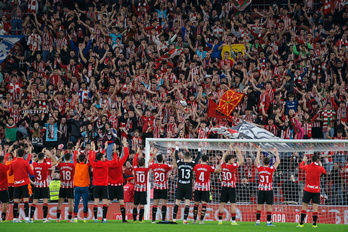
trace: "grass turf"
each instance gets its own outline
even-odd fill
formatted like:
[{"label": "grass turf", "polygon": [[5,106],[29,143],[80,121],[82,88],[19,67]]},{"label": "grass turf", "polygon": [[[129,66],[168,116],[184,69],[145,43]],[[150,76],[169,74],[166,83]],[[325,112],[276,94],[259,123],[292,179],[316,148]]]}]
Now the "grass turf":
[{"label": "grass turf", "polygon": [[40,221],[36,221],[31,224],[23,223],[15,223],[9,222],[0,224],[0,228],[1,232],[13,231],[34,232],[42,231],[55,232],[55,231],[64,232],[72,231],[77,232],[83,232],[92,231],[96,232],[101,231],[140,231],[145,232],[149,231],[172,232],[191,232],[200,231],[198,232],[220,231],[247,232],[264,232],[279,231],[283,232],[302,231],[314,231],[319,232],[323,231],[348,232],[348,225],[338,224],[318,224],[318,228],[312,228],[312,224],[306,224],[304,228],[297,228],[295,223],[275,223],[276,226],[272,227],[268,227],[265,222],[262,222],[260,226],[255,226],[255,223],[251,222],[239,222],[240,226],[231,226],[229,221],[223,222],[223,225],[217,225],[217,222],[207,221],[205,225],[193,224],[184,225],[179,220],[177,225],[169,224],[152,224],[149,220],[141,224],[130,221],[127,223],[121,223],[121,221],[108,221],[108,223],[95,223],[89,220],[87,224],[80,221],[77,223],[69,223],[66,221],[61,221],[59,224],[52,220],[51,223],[43,223]]}]

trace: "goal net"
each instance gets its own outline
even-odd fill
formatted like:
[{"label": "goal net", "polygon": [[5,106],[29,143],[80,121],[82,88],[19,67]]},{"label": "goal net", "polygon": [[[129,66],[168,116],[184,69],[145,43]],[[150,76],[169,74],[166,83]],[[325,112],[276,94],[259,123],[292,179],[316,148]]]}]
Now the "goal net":
[{"label": "goal net", "polygon": [[[244,163],[236,172],[237,180],[237,213],[236,217],[237,221],[255,221],[257,198],[258,174],[254,162],[258,146],[262,148],[262,156],[270,157],[271,163],[275,163],[275,155],[271,152],[275,146],[279,152],[281,162],[274,175],[273,180],[274,202],[272,218],[274,222],[299,222],[305,176],[304,172],[298,168],[303,156],[311,157],[315,154],[320,155],[320,159],[328,174],[321,177],[321,200],[319,208],[319,223],[341,223],[348,224],[347,188],[348,178],[348,166],[346,162],[348,151],[348,140],[280,140],[226,139],[171,139],[147,138],[145,149],[145,159],[149,160],[151,149],[156,148],[158,153],[163,154],[166,164],[173,164],[174,151],[177,144],[181,151],[189,151],[195,158],[198,153],[198,148],[202,147],[202,153],[209,156],[209,164],[216,167],[220,162],[224,153],[229,150],[231,143],[240,149],[244,158]],[[208,205],[205,220],[217,221],[221,189],[220,174],[211,174],[211,186],[210,201]],[[175,197],[175,192],[177,185],[177,170],[175,169],[168,174],[168,201],[167,220],[171,220]],[[148,204],[145,209],[145,218],[151,219],[151,210],[153,199],[153,174],[150,174],[149,181]],[[224,222],[230,220],[230,208],[227,204],[223,218]],[[177,217],[178,221],[183,218],[184,207],[181,206]],[[193,202],[192,200],[189,217],[189,221],[193,219]],[[158,209],[157,220],[161,220],[161,213]],[[307,216],[307,222],[311,222],[312,216]],[[260,219],[265,221],[265,212]],[[312,212],[309,206],[308,213]]]}]

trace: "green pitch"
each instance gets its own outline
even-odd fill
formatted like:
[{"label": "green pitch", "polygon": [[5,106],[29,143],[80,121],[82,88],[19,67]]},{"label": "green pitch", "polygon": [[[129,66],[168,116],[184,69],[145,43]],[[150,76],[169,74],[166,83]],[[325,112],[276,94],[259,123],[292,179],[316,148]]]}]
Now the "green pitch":
[{"label": "green pitch", "polygon": [[130,222],[126,224],[119,221],[110,221],[107,223],[95,223],[89,220],[87,224],[80,221],[77,223],[69,223],[64,220],[57,224],[54,220],[50,223],[43,223],[40,221],[34,221],[36,222],[31,224],[21,223],[16,223],[9,222],[0,224],[0,231],[3,232],[18,231],[31,232],[46,231],[53,232],[57,231],[62,232],[66,232],[70,231],[77,232],[87,232],[91,231],[95,232],[106,231],[138,231],[145,232],[149,231],[170,232],[203,232],[229,231],[238,232],[270,232],[274,231],[281,232],[313,231],[318,232],[326,232],[330,231],[341,232],[348,232],[348,225],[324,224],[318,224],[318,228],[312,228],[312,224],[306,224],[304,228],[296,228],[296,224],[292,223],[275,223],[276,227],[267,227],[264,222],[259,226],[255,226],[255,224],[251,222],[239,222],[240,226],[231,226],[229,222],[223,222],[223,225],[217,225],[217,222],[212,222],[208,221],[205,225],[193,224],[184,225],[179,220],[177,225],[167,224],[152,224],[149,220],[142,224]]}]

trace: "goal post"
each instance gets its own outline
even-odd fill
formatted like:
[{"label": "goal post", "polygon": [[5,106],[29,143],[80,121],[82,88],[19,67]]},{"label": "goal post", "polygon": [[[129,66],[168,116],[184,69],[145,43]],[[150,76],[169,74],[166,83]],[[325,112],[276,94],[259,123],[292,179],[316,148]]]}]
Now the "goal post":
[{"label": "goal post", "polygon": [[[147,164],[150,157],[150,152],[152,148],[156,148],[164,157],[165,162],[171,165],[173,161],[172,157],[177,143],[181,150],[188,150],[195,157],[198,153],[198,148],[201,147],[202,153],[208,155],[209,159],[209,164],[216,166],[220,161],[224,152],[228,151],[231,143],[238,147],[242,152],[245,162],[237,171],[237,221],[254,221],[254,215],[256,208],[256,200],[258,176],[254,164],[258,145],[262,150],[262,155],[270,158],[272,163],[276,160],[272,151],[275,146],[278,150],[281,158],[281,163],[275,172],[273,180],[274,192],[273,222],[298,222],[302,197],[305,174],[297,168],[304,155],[311,157],[313,154],[319,154],[324,167],[328,170],[329,174],[321,177],[321,205],[322,211],[320,211],[320,223],[337,223],[337,208],[347,206],[347,183],[344,176],[348,177],[348,165],[345,169],[348,150],[348,140],[285,140],[281,139],[277,140],[255,139],[194,139],[176,138],[172,139],[166,138],[147,138],[145,146],[145,159]],[[220,197],[221,186],[219,174],[212,174],[211,179],[211,194],[206,216],[206,220],[217,220],[217,213]],[[168,203],[167,220],[172,220],[172,207],[174,202],[177,177],[177,173],[174,169],[169,175]],[[150,219],[152,202],[153,182],[153,175],[150,171],[148,185],[147,204],[145,207],[145,219]],[[229,206],[226,206],[225,211],[224,220],[229,220]],[[193,204],[191,206],[189,219],[192,219],[192,210]],[[333,178],[338,178],[337,173],[340,172],[339,180]],[[181,214],[179,210],[179,220]],[[311,217],[307,217],[310,222]]]}]

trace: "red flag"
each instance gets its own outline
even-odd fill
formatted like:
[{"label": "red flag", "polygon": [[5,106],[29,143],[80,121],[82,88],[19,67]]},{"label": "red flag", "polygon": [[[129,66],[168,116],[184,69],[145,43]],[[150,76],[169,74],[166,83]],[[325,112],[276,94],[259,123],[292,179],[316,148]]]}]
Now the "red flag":
[{"label": "red flag", "polygon": [[227,116],[226,116],[221,113],[217,111],[216,110],[217,106],[218,106],[213,100],[209,100],[208,103],[208,117],[217,118],[227,118]]},{"label": "red flag", "polygon": [[236,92],[232,90],[229,90],[225,92],[221,98],[217,107],[216,110],[227,116],[229,116],[236,107],[242,100],[244,96],[244,94],[242,93]]}]

